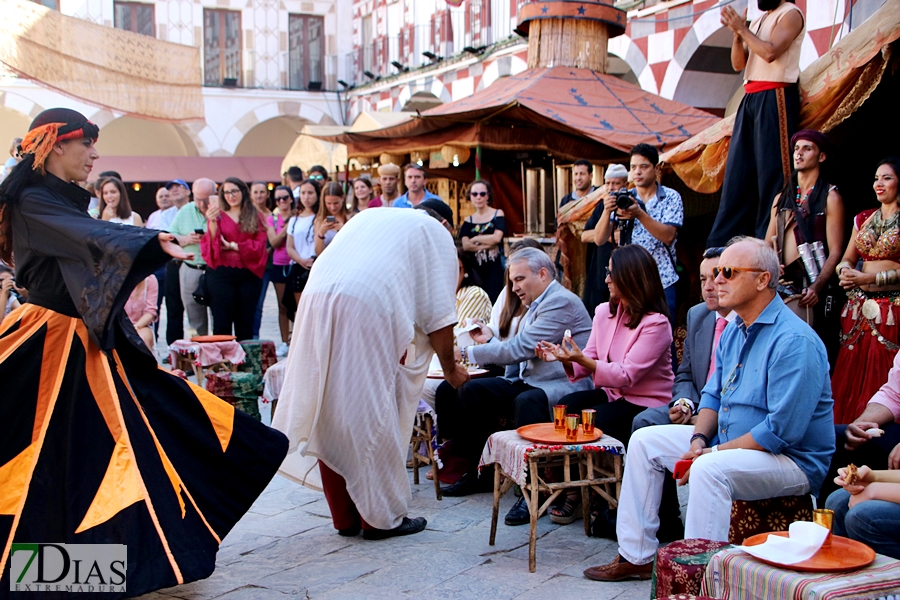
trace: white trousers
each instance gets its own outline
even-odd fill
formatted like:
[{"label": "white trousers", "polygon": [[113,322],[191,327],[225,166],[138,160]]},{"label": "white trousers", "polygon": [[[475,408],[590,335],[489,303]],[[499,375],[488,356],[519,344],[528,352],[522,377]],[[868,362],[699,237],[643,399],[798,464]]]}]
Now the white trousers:
[{"label": "white trousers", "polygon": [[[695,460],[690,470],[690,494],[685,525],[685,539],[699,538],[727,542],[729,530],[732,500],[756,500],[782,496],[802,495],[810,492],[806,474],[788,457],[755,450],[732,449],[705,454]],[[656,533],[659,527],[658,515],[664,477],[670,477],[676,462],[689,448],[693,425],[660,425],[637,430],[629,442],[617,519],[617,533],[620,555],[633,564],[646,564],[654,560],[658,547]]]}]

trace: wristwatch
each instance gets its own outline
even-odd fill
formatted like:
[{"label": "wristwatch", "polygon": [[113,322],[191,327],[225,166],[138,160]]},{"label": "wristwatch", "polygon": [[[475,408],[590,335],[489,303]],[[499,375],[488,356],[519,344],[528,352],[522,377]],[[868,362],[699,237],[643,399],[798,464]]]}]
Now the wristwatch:
[{"label": "wristwatch", "polygon": [[710,452],[717,452],[718,450],[718,445],[715,445],[710,448]]}]

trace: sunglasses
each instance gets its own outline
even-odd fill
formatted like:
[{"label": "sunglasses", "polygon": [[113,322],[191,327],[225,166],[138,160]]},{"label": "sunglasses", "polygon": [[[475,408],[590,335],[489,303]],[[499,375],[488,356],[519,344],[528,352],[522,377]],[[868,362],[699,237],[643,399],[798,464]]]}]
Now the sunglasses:
[{"label": "sunglasses", "polygon": [[324,178],[322,175],[317,175],[319,174],[315,175],[310,175],[308,179],[321,181],[325,179]]},{"label": "sunglasses", "polygon": [[292,200],[291,196],[276,196],[275,199],[277,201],[288,201]]},{"label": "sunglasses", "polygon": [[745,268],[726,266],[721,267],[714,267],[713,270],[714,277],[718,277],[720,273],[727,281],[733,278],[734,274],[742,272],[752,272],[759,273],[766,272],[766,270],[757,268]]},{"label": "sunglasses", "polygon": [[612,273],[612,269],[608,267],[606,267],[605,270],[605,277],[611,279]]},{"label": "sunglasses", "polygon": [[470,197],[484,197],[488,196],[488,192],[484,191],[479,192],[475,191],[470,192]]}]

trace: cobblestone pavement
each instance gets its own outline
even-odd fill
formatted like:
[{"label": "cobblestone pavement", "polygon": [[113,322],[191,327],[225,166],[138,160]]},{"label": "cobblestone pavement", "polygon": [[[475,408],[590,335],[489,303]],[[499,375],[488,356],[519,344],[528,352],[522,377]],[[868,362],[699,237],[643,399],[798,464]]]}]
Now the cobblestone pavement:
[{"label": "cobblestone pavement", "polygon": [[[424,478],[423,468],[419,486],[410,483],[413,491],[410,515],[427,517],[427,530],[414,536],[377,541],[340,537],[333,528],[324,496],[278,476],[222,543],[215,571],[208,579],[140,596],[142,600],[182,599],[187,600],[277,600],[290,597],[321,599],[394,599],[407,598],[521,600],[568,597],[604,600],[644,600],[651,598],[649,582],[598,583],[583,578],[584,568],[608,562],[616,555],[615,542],[585,536],[580,520],[565,526],[555,525],[546,515],[538,521],[537,571],[528,573],[528,526],[506,527],[501,520],[515,499],[511,491],[502,498],[496,545],[488,545],[492,499],[491,493],[436,501],[432,483]],[[271,287],[265,305],[261,338],[278,340],[274,293]],[[268,406],[261,406],[264,421],[268,421]],[[160,357],[164,356],[165,345],[157,349]]]}]

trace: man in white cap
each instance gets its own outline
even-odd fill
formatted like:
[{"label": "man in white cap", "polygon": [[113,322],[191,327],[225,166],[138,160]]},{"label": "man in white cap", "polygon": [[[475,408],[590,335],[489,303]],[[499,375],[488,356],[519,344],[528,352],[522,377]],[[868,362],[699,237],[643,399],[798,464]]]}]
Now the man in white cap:
[{"label": "man in white cap", "polygon": [[627,187],[628,177],[628,171],[622,164],[612,164],[607,169],[604,175],[604,181],[606,188],[606,195],[601,198],[587,222],[580,240],[587,245],[586,252],[586,276],[583,300],[589,313],[593,315],[596,306],[609,300],[609,290],[605,283],[605,271],[614,246],[609,237],[605,239],[597,239],[595,228],[602,219],[611,220],[611,211],[607,208],[610,204],[614,213],[614,200],[607,202],[611,194]]},{"label": "man in white cap", "polygon": [[392,207],[394,203],[400,196],[398,185],[398,178],[401,171],[400,167],[392,163],[382,164],[378,169],[379,181],[382,190],[382,194],[369,202],[368,208],[379,207]]}]

